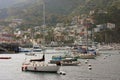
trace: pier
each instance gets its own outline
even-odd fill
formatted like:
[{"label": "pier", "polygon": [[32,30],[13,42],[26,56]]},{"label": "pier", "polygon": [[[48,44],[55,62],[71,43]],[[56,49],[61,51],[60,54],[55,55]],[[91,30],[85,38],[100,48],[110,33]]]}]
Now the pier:
[{"label": "pier", "polygon": [[19,44],[13,43],[1,43],[0,46],[0,52],[15,52],[15,53],[19,52]]}]

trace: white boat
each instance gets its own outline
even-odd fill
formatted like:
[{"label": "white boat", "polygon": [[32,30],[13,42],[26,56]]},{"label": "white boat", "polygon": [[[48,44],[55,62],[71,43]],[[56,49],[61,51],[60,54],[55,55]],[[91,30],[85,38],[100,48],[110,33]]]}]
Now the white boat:
[{"label": "white boat", "polygon": [[32,53],[40,53],[42,50],[42,48],[38,45],[34,45],[32,51]]},{"label": "white boat", "polygon": [[41,48],[37,45],[33,46],[33,47],[30,52],[25,53],[25,55],[32,56],[36,56],[36,53],[41,53],[42,49],[43,48]]},{"label": "white boat", "polygon": [[[60,66],[61,64],[60,63],[57,63],[57,64],[51,64],[51,63],[47,63],[45,62],[45,50],[43,49],[42,53],[43,52],[43,57],[40,59],[39,57],[38,59],[30,59],[28,63],[24,63],[22,64],[22,71],[39,71],[39,72],[58,72],[60,68]],[[43,1],[43,10],[44,12],[43,13],[44,20],[43,21],[44,21],[44,25],[45,25],[45,5]],[[38,51],[39,48],[38,47],[37,48],[35,47],[35,49],[33,48],[33,52],[37,50]],[[40,50],[42,50],[40,49]],[[44,0],[43,0],[44,1]],[[45,37],[44,37],[45,38]],[[44,42],[43,42],[44,43]]]},{"label": "white boat", "polygon": [[100,51],[105,51],[110,50],[114,50],[114,47],[108,46],[101,46],[97,49]]},{"label": "white boat", "polygon": [[31,49],[29,48],[25,48],[19,47],[19,52],[31,52]]},{"label": "white boat", "polygon": [[95,55],[92,53],[89,53],[85,54],[79,54],[78,58],[79,57],[81,59],[95,59]]},{"label": "white boat", "polygon": [[66,66],[76,66],[80,64],[80,61],[77,61],[77,59],[69,58],[64,58],[66,59],[61,61],[61,65]]},{"label": "white boat", "polygon": [[22,67],[22,71],[30,71],[43,72],[56,72],[56,74],[59,70],[60,66],[58,66],[55,64],[51,64],[47,63],[49,64],[41,63],[32,63],[28,64],[24,64]]},{"label": "white boat", "polygon": [[59,71],[60,67],[61,64],[59,63],[57,64],[45,63],[45,59],[44,54],[42,58],[43,59],[32,59],[27,63],[23,63],[22,66],[22,71],[28,71],[41,72],[56,72],[57,73]]}]

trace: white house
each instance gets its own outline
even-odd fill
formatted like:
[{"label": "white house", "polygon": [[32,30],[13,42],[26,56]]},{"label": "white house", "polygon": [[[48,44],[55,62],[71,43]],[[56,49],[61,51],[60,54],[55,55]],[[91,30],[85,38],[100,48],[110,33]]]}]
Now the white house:
[{"label": "white house", "polygon": [[107,28],[111,29],[115,28],[115,24],[111,23],[107,23]]}]

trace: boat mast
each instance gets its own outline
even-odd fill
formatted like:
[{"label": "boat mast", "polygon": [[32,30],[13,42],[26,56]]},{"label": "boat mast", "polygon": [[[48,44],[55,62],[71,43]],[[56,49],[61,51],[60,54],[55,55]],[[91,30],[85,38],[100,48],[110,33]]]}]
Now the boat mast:
[{"label": "boat mast", "polygon": [[45,23],[46,25],[45,20],[45,1],[43,0],[43,26],[45,29]]},{"label": "boat mast", "polygon": [[[45,1],[43,0],[43,37],[44,41],[43,39],[43,44],[44,50],[45,48],[45,34],[44,36],[45,32],[45,25],[46,27],[45,19]],[[45,55],[45,50],[43,51],[43,55]]]},{"label": "boat mast", "polygon": [[88,43],[89,45],[88,40],[88,30],[89,24],[87,20],[86,21],[86,31],[87,31],[86,35],[87,33],[86,38],[86,51],[88,51]]}]

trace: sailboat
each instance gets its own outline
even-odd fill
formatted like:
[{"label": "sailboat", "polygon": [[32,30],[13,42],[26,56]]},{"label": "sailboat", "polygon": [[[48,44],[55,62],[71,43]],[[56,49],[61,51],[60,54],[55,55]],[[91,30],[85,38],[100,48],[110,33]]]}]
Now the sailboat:
[{"label": "sailboat", "polygon": [[[87,25],[86,28],[86,40],[83,41],[82,39],[81,42],[85,43],[81,45],[77,45],[75,49],[77,49],[76,53],[75,51],[74,53],[75,57],[82,59],[95,59],[96,55],[97,55],[96,50],[91,48],[90,46],[89,48],[90,42],[88,38],[88,27]],[[88,23],[86,24],[88,25]]]},{"label": "sailboat", "polygon": [[28,71],[41,72],[56,72],[57,73],[59,71],[60,67],[61,64],[59,63],[53,64],[49,63],[45,63],[45,54],[42,55],[44,56],[40,59],[31,59],[30,58],[29,63],[25,64],[27,63],[23,63],[22,67],[22,71]]},{"label": "sailboat", "polygon": [[[28,63],[23,63],[22,66],[22,71],[28,71],[41,72],[58,72],[60,68],[60,65],[62,64],[58,63],[53,64],[49,63],[46,63],[45,60],[45,49],[43,49],[43,55],[41,59],[40,58],[36,59],[30,59]],[[45,24],[45,3],[43,3],[43,12],[44,10],[43,15],[44,19],[43,17],[44,21],[44,26]]]}]

